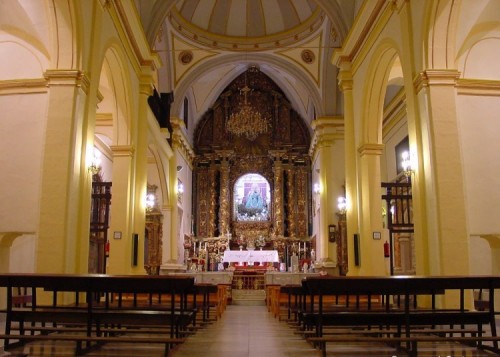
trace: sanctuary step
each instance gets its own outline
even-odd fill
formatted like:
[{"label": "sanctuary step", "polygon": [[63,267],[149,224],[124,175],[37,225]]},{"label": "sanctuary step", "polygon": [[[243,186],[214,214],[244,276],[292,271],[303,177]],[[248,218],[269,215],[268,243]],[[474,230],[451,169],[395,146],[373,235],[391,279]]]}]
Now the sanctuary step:
[{"label": "sanctuary step", "polygon": [[232,304],[239,305],[265,305],[266,298],[265,285],[265,270],[251,269],[236,269],[233,275],[232,286]]}]

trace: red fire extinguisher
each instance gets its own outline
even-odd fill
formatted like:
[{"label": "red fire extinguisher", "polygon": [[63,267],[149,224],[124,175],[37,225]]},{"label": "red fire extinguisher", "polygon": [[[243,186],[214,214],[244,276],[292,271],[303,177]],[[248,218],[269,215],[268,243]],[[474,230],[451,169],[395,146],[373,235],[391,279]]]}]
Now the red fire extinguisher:
[{"label": "red fire extinguisher", "polygon": [[384,256],[385,258],[389,258],[390,256],[390,246],[388,242],[386,241],[384,244]]},{"label": "red fire extinguisher", "polygon": [[106,258],[110,256],[109,255],[110,246],[109,239],[105,244],[105,254]]}]

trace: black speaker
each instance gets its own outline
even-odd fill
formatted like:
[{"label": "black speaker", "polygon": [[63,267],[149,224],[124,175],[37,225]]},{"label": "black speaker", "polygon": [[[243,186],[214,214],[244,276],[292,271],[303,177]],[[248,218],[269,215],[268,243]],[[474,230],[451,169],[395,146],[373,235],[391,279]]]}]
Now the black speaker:
[{"label": "black speaker", "polygon": [[354,241],[353,245],[354,249],[354,260],[355,266],[360,266],[360,257],[359,234],[354,234]]},{"label": "black speaker", "polygon": [[132,245],[133,243],[132,252],[132,264],[133,266],[137,266],[138,262],[138,253],[139,235],[135,233],[133,234]]}]

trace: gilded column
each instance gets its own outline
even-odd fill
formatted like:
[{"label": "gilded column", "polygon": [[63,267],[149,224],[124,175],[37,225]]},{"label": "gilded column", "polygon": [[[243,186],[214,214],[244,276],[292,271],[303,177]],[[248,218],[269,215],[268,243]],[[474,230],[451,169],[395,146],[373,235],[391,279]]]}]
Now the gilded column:
[{"label": "gilded column", "polygon": [[220,210],[219,235],[222,236],[230,231],[230,192],[229,188],[230,184],[229,180],[230,168],[230,158],[233,151],[225,151],[221,152],[217,152],[219,155],[221,160],[220,173],[220,191],[219,204]]},{"label": "gilded column", "polygon": [[284,236],[283,215],[283,174],[282,157],[285,152],[279,151],[273,151],[271,154],[275,161],[273,170],[274,174],[274,201],[273,205],[274,217],[274,234],[276,238],[280,238]]},{"label": "gilded column", "polygon": [[295,188],[294,181],[295,176],[294,173],[294,169],[291,162],[286,169],[287,177],[287,208],[288,216],[287,214],[288,228],[288,234],[290,238],[296,238],[296,226],[295,197],[294,192]]},{"label": "gilded column", "polygon": [[308,202],[306,198],[309,197],[309,186],[310,188],[308,177],[308,167],[304,166],[300,166],[296,168],[295,178],[297,194],[296,196],[297,198],[296,230],[298,237],[308,237]]},{"label": "gilded column", "polygon": [[209,170],[209,195],[210,199],[209,204],[209,214],[208,231],[209,237],[215,236],[216,229],[217,211],[216,213],[217,197],[216,186],[217,174],[218,170],[212,159],[212,163]]}]

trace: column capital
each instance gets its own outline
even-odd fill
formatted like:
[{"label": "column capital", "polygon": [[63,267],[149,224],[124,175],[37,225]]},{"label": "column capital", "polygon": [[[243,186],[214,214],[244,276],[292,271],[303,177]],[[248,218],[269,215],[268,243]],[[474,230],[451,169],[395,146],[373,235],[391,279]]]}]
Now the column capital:
[{"label": "column capital", "polygon": [[276,161],[281,163],[282,159],[286,156],[287,152],[284,150],[269,150],[269,153],[270,157]]},{"label": "column capital", "polygon": [[47,87],[58,86],[72,86],[81,88],[87,95],[89,90],[90,84],[90,80],[88,76],[83,72],[79,70],[71,70],[49,69],[44,72],[44,77],[47,81]]},{"label": "column capital", "polygon": [[110,148],[113,154],[113,157],[132,157],[135,151],[135,148],[131,145],[112,145]]},{"label": "column capital", "polygon": [[358,148],[358,152],[359,152],[361,156],[370,155],[376,155],[381,156],[383,152],[384,146],[384,144],[368,143],[362,145]]},{"label": "column capital", "polygon": [[461,74],[459,71],[452,69],[428,69],[419,73],[414,79],[414,86],[417,93],[424,88],[431,86],[456,86]]},{"label": "column capital", "polygon": [[338,83],[340,90],[344,92],[347,91],[352,91],[353,87],[353,81],[352,72],[350,68],[350,64],[349,66],[342,66],[337,78],[338,78]]}]

